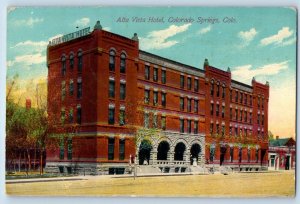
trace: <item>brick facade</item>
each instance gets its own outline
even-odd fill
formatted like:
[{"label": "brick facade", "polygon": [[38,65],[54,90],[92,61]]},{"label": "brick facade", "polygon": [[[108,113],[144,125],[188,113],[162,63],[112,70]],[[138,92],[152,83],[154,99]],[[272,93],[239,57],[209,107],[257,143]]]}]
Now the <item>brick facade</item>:
[{"label": "brick facade", "polygon": [[[232,168],[254,168],[262,169],[267,163],[268,102],[269,94],[269,86],[257,82],[253,78],[251,86],[232,80],[230,70],[226,72],[211,66],[206,60],[203,69],[196,68],[140,50],[136,33],[131,39],[102,30],[98,21],[94,30],[90,33],[72,40],[57,44],[49,44],[47,51],[48,79],[48,110],[49,120],[54,122],[55,134],[59,144],[55,147],[47,150],[47,168],[49,172],[64,171],[95,174],[122,173],[131,171],[130,166],[136,156],[137,163],[144,164],[150,164],[165,172],[176,171],[187,171],[191,165],[196,163],[202,167],[213,165],[226,165]],[[243,111],[242,121],[230,117],[230,109],[234,110]],[[230,134],[230,127],[237,127],[243,131],[237,135]],[[249,99],[242,98],[235,102],[235,95],[236,91]],[[233,148],[233,160],[230,159],[230,148]],[[239,151],[242,151],[242,157],[239,162]],[[214,86],[214,92],[211,96],[211,86]],[[224,124],[224,136],[220,133]],[[219,105],[219,115],[215,110]],[[229,97],[233,91],[233,100]],[[248,158],[248,151],[250,151],[250,161]],[[219,96],[216,91],[219,86]],[[217,124],[220,130],[217,134]],[[214,108],[211,114],[212,103]],[[214,125],[211,133],[211,124]],[[250,123],[250,112],[252,119]],[[250,105],[250,96],[252,101]]]}]

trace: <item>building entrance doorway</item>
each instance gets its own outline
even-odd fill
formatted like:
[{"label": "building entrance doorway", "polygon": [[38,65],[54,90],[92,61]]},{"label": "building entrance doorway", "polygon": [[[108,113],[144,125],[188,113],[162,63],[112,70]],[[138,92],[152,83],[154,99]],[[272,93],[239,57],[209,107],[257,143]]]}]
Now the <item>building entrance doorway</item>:
[{"label": "building entrance doorway", "polygon": [[261,149],[261,165],[263,165],[264,158],[266,154],[266,149]]},{"label": "building entrance doorway", "polygon": [[139,165],[148,164],[149,164],[150,157],[150,153],[152,149],[152,147],[151,142],[147,140],[143,140],[140,145],[139,150]]},{"label": "building entrance doorway", "polygon": [[191,166],[193,163],[193,162],[194,157],[198,163],[198,158],[200,151],[201,153],[201,148],[199,144],[193,144],[190,151],[191,154],[190,161]]},{"label": "building entrance doorway", "polygon": [[184,153],[186,149],[185,145],[181,142],[177,144],[175,148],[174,160],[181,161],[183,161]]},{"label": "building entrance doorway", "polygon": [[168,150],[169,152],[170,147],[168,142],[164,141],[163,141],[158,145],[157,154],[157,160],[167,160]]}]

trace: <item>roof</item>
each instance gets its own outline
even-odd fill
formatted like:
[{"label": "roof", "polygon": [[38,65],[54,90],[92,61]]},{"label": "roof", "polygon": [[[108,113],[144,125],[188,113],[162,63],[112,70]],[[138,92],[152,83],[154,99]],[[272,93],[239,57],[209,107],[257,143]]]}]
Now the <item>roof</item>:
[{"label": "roof", "polygon": [[293,138],[277,138],[279,139],[274,139],[269,141],[269,146],[275,147],[284,146],[291,146],[287,144],[289,143],[288,142],[292,139],[293,141]]}]

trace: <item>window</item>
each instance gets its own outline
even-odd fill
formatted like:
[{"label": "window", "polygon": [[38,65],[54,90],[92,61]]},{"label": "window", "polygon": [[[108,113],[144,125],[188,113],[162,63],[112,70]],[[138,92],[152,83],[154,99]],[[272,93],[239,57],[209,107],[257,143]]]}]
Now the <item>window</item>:
[{"label": "window", "polygon": [[124,109],[120,109],[119,118],[119,125],[121,126],[125,125],[125,109],[123,108]]},{"label": "window", "polygon": [[113,80],[109,80],[109,98],[114,98],[115,96],[115,81]]},{"label": "window", "polygon": [[258,109],[260,106],[260,97],[258,97],[258,102],[257,100]]},{"label": "window", "polygon": [[81,78],[78,78],[77,83],[77,99],[80,99],[82,96],[82,82]]},{"label": "window", "polygon": [[61,110],[61,123],[64,123],[65,121],[65,110],[63,107]]},{"label": "window", "polygon": [[210,110],[211,115],[213,115],[214,111],[214,105],[215,104],[211,103]]},{"label": "window", "polygon": [[239,148],[239,153],[238,155],[239,159],[240,164],[242,160],[242,148]]},{"label": "window", "polygon": [[220,87],[218,83],[217,85],[217,97],[219,97],[220,93]]},{"label": "window", "polygon": [[120,86],[120,100],[125,100],[126,96],[126,83],[121,83]]},{"label": "window", "polygon": [[226,107],[222,106],[222,118],[226,117],[225,116],[225,108]]},{"label": "window", "polygon": [[240,93],[240,103],[243,103],[243,93]]},{"label": "window", "polygon": [[252,96],[250,94],[250,106],[252,106]]},{"label": "window", "polygon": [[73,80],[70,80],[69,89],[69,94],[71,97],[74,93],[74,84]]},{"label": "window", "polygon": [[239,128],[235,127],[235,136],[238,136],[238,129]]},{"label": "window", "polygon": [[82,72],[82,68],[83,64],[82,59],[82,51],[79,51],[78,54],[78,72]]},{"label": "window", "polygon": [[216,132],[219,136],[219,124],[216,124]]},{"label": "window", "polygon": [[212,136],[213,132],[214,124],[212,123],[210,123],[210,133]]},{"label": "window", "polygon": [[230,127],[229,130],[229,135],[232,136],[232,127]]},{"label": "window", "polygon": [[256,163],[257,161],[258,163],[258,155],[259,149],[256,149],[255,154]]},{"label": "window", "polygon": [[244,113],[244,122],[247,122],[247,116],[248,114],[246,110]]},{"label": "window", "polygon": [[260,124],[260,114],[258,114],[257,120],[257,124]]},{"label": "window", "polygon": [[225,135],[225,127],[226,126],[222,125],[222,129],[221,132],[223,138]]},{"label": "window", "polygon": [[69,114],[69,123],[73,123],[74,118],[73,117],[73,109],[70,109]]},{"label": "window", "polygon": [[232,115],[233,117],[232,112],[232,108],[230,108],[230,120],[232,120]]},{"label": "window", "polygon": [[230,101],[232,101],[232,90],[230,90]]},{"label": "window", "polygon": [[248,136],[248,132],[246,128],[244,128],[244,133],[246,138]]},{"label": "window", "polygon": [[166,93],[161,93],[161,105],[164,107],[166,107]]},{"label": "window", "polygon": [[251,125],[252,123],[252,113],[249,113],[249,121]]},{"label": "window", "polygon": [[262,98],[261,103],[262,109],[264,109],[264,98]]},{"label": "window", "polygon": [[75,54],[71,53],[69,59],[70,68],[73,69],[74,65],[74,55]]},{"label": "window", "polygon": [[64,55],[61,60],[62,64],[62,69],[61,70],[62,76],[65,76],[66,74],[66,59],[65,55]]},{"label": "window", "polygon": [[144,126],[145,128],[149,128],[149,113],[144,113]]},{"label": "window", "polygon": [[153,81],[157,82],[158,80],[158,68],[154,68],[153,71]]},{"label": "window", "polygon": [[148,80],[150,79],[150,66],[146,65],[145,66],[145,79]]},{"label": "window", "polygon": [[210,92],[211,96],[215,95],[214,94],[214,85],[212,81],[211,83]]},{"label": "window", "polygon": [[225,96],[225,87],[222,86],[222,97],[224,100]]},{"label": "window", "polygon": [[166,130],[166,118],[167,117],[163,116],[161,118],[161,126],[162,130]]},{"label": "window", "polygon": [[248,96],[249,95],[245,94],[244,99],[244,104],[247,105],[247,100]]},{"label": "window", "polygon": [[240,121],[242,121],[243,111],[244,110],[240,110]]},{"label": "window", "polygon": [[159,92],[155,91],[153,93],[153,104],[154,106],[158,105],[158,93]]},{"label": "window", "polygon": [[194,100],[194,112],[197,113],[198,113],[198,100]]},{"label": "window", "polygon": [[81,113],[82,109],[81,111],[81,106],[77,106],[77,123],[80,124],[81,124]]},{"label": "window", "polygon": [[67,143],[67,159],[70,160],[72,159],[72,139],[70,138],[68,138]]},{"label": "window", "polygon": [[194,79],[194,91],[197,92],[199,91],[199,80],[198,79]]},{"label": "window", "polygon": [[120,73],[126,73],[126,56],[123,52],[120,57],[121,58],[120,61]]},{"label": "window", "polygon": [[114,50],[111,50],[109,53],[109,71],[115,71],[115,56],[116,54]]},{"label": "window", "polygon": [[198,121],[194,121],[194,134],[198,134]]},{"label": "window", "polygon": [[237,104],[238,100],[238,91],[235,91],[235,101]]},{"label": "window", "polygon": [[158,126],[158,121],[157,123],[158,117],[157,119],[157,114],[154,114],[153,117],[153,128],[157,128]]},{"label": "window", "polygon": [[264,115],[262,115],[261,121],[261,125],[264,125]]},{"label": "window", "polygon": [[59,144],[60,148],[60,158],[61,160],[64,159],[64,139],[62,138],[60,138],[60,146]]},{"label": "window", "polygon": [[234,155],[234,151],[233,147],[230,147],[230,161],[233,162]]},{"label": "window", "polygon": [[180,119],[180,133],[184,133],[184,119]]},{"label": "window", "polygon": [[250,155],[251,151],[251,150],[252,149],[248,148],[247,153],[248,162],[250,162],[250,157],[251,153]]},{"label": "window", "polygon": [[115,122],[115,108],[113,107],[109,107],[109,109],[108,113],[109,111],[108,116],[108,124],[113,125]]},{"label": "window", "polygon": [[161,80],[162,84],[166,84],[166,70],[162,70],[161,73]]},{"label": "window", "polygon": [[114,147],[115,139],[113,138],[108,138],[108,160],[114,160]]},{"label": "window", "polygon": [[191,78],[189,76],[187,79],[187,86],[188,90],[191,90],[192,85],[191,82]]},{"label": "window", "polygon": [[182,97],[180,97],[180,110],[184,111],[184,98]]},{"label": "window", "polygon": [[145,90],[144,93],[144,102],[145,104],[149,104],[150,98],[150,90]]},{"label": "window", "polygon": [[212,144],[210,147],[210,161],[213,162],[215,155],[215,148]]},{"label": "window", "polygon": [[61,96],[62,102],[65,98],[66,94],[66,85],[65,81],[62,81],[62,87],[61,92]]},{"label": "window", "polygon": [[216,116],[219,116],[219,104],[217,104],[216,107]]},{"label": "window", "polygon": [[242,136],[243,132],[242,128],[239,129],[240,133],[239,136],[240,134],[240,138]]},{"label": "window", "polygon": [[238,118],[238,111],[239,110],[235,109],[235,119],[237,122]]},{"label": "window", "polygon": [[187,111],[190,112],[191,112],[191,99],[187,99]]},{"label": "window", "polygon": [[180,77],[180,87],[183,88],[184,88],[184,82],[185,84],[184,80],[184,76],[182,74]]},{"label": "window", "polygon": [[187,120],[187,132],[190,133],[191,133],[191,120]]},{"label": "window", "polygon": [[125,158],[125,139],[120,139],[119,142],[119,160],[124,160]]}]

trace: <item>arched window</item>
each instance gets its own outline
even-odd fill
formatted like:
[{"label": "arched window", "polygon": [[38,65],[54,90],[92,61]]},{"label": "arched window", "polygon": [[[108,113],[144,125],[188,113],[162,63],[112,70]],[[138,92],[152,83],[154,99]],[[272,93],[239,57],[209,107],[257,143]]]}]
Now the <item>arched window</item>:
[{"label": "arched window", "polygon": [[77,104],[77,110],[76,115],[77,113],[76,122],[79,124],[81,124],[82,117],[81,119],[82,111],[80,103],[78,106]]},{"label": "arched window", "polygon": [[114,50],[110,50],[109,55],[109,71],[115,71],[115,56],[116,54]]},{"label": "arched window", "polygon": [[123,52],[120,57],[121,58],[120,63],[120,73],[126,73],[126,56]]},{"label": "arched window", "polygon": [[72,53],[74,52],[70,53],[69,61],[70,65],[70,68],[73,69],[74,65],[74,53]]},{"label": "arched window", "polygon": [[62,65],[62,71],[61,69],[62,73],[61,71],[63,77],[64,75],[65,77],[66,71],[66,57],[64,54],[61,59]]},{"label": "arched window", "polygon": [[78,72],[82,72],[83,61],[82,58],[82,52],[80,49],[78,52]]}]

